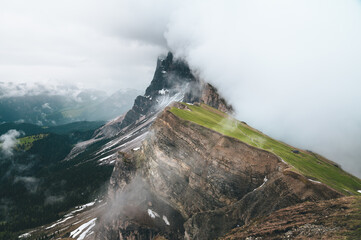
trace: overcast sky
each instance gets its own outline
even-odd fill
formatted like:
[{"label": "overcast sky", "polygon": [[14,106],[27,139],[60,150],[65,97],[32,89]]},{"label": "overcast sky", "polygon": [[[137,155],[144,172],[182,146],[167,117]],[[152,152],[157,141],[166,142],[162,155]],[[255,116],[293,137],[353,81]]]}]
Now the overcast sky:
[{"label": "overcast sky", "polygon": [[149,1],[137,1],[139,6],[131,1],[119,1],[115,0],[95,1],[90,0],[34,1],[6,1],[0,0],[0,81],[25,82],[62,83],[75,84],[81,87],[88,87],[111,91],[121,88],[133,88],[144,89],[151,79],[156,63],[156,57],[161,53],[166,52],[165,48],[166,42],[163,36],[167,22],[166,15],[167,7],[154,9]]},{"label": "overcast sky", "polygon": [[198,1],[194,0],[170,1],[161,0],[123,1],[119,0],[97,1],[86,0],[34,1],[0,1],[0,82],[42,82],[48,84],[64,83],[75,84],[81,87],[95,88],[111,92],[121,88],[145,89],[153,75],[157,56],[171,49],[176,55],[185,57],[204,79],[216,85],[236,109],[237,118],[245,121],[273,137],[301,147],[316,151],[334,160],[353,173],[361,177],[361,0],[300,0]]}]

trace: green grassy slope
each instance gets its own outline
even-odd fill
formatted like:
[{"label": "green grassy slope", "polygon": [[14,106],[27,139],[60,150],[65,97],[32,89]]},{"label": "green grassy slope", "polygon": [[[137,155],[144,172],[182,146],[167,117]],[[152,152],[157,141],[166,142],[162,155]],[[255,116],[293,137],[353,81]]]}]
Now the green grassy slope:
[{"label": "green grassy slope", "polygon": [[241,122],[224,113],[204,104],[198,106],[183,103],[191,110],[179,109],[174,107],[170,109],[171,112],[182,119],[190,121],[216,131],[227,136],[233,137],[255,147],[266,150],[275,154],[292,166],[294,170],[313,180],[319,181],[347,195],[353,194],[357,195],[361,195],[357,190],[361,190],[361,180],[344,171],[334,163],[312,152],[297,149],[299,153],[292,153],[295,148],[274,139],[252,128],[243,122]]},{"label": "green grassy slope", "polygon": [[33,145],[33,142],[37,141],[44,138],[48,136],[48,134],[37,134],[39,135],[34,135],[28,136],[18,139],[18,147],[26,151],[30,149]]}]

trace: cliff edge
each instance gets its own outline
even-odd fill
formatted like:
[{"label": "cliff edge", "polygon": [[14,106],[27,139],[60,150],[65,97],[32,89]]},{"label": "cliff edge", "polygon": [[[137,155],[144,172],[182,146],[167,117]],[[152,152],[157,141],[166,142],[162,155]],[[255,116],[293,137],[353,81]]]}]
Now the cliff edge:
[{"label": "cliff edge", "polygon": [[[179,113],[196,115],[200,112],[221,116],[225,119],[229,119],[228,115],[216,109],[200,104],[193,105],[189,104],[175,103],[160,114],[150,128],[150,133],[139,149],[128,154],[121,154],[115,166],[110,183],[109,194],[110,201],[109,210],[112,213],[101,219],[98,227],[96,239],[155,239],[160,236],[167,239],[215,239],[228,233],[232,229],[248,224],[254,219],[265,216],[275,211],[301,203],[327,200],[342,197],[343,194],[327,185],[308,178],[303,174],[276,154],[254,146],[235,137],[229,136],[186,119],[187,117],[180,117]],[[223,130],[233,132],[234,128]]]}]

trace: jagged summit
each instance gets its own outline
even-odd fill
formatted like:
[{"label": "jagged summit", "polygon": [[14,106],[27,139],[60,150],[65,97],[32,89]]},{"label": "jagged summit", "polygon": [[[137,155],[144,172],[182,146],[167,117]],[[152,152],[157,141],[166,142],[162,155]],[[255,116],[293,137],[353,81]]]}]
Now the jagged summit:
[{"label": "jagged summit", "polygon": [[198,102],[201,101],[214,107],[217,108],[221,107],[223,111],[232,111],[232,107],[228,106],[223,98],[220,97],[216,89],[212,86],[203,82],[196,77],[194,75],[186,62],[182,59],[175,59],[172,53],[170,51],[165,58],[159,57],[157,61],[157,65],[153,79],[147,88],[144,96],[138,96],[135,101],[133,108],[126,114],[120,125],[120,128],[124,128],[132,123],[137,119],[142,116],[163,108],[172,101]]},{"label": "jagged summit", "polygon": [[137,96],[131,109],[123,115],[109,122],[101,128],[95,131],[93,138],[85,142],[81,142],[76,145],[66,159],[69,160],[83,153],[93,145],[103,143],[98,151],[94,152],[91,157],[103,163],[114,163],[117,151],[128,151],[139,146],[141,142],[145,137],[149,128],[159,113],[172,102],[182,101],[191,103],[198,102],[202,102],[211,106],[224,112],[233,112],[232,105],[227,104],[225,100],[220,96],[215,87],[199,79],[192,71],[185,60],[175,58],[170,51],[166,56],[157,58],[157,66],[152,80],[146,90],[144,95]]},{"label": "jagged summit", "polygon": [[157,61],[157,66],[155,72],[154,77],[151,83],[148,87],[145,92],[145,96],[149,96],[153,97],[159,95],[159,91],[166,90],[176,90],[180,87],[182,87],[188,83],[194,83],[198,81],[192,73],[188,65],[184,60],[178,59],[174,59],[173,55],[170,51],[165,58],[159,57]]},{"label": "jagged summit", "polygon": [[233,108],[219,95],[216,88],[195,76],[185,60],[181,59],[176,59],[170,51],[166,57],[159,57],[157,61],[157,66],[152,80],[150,84],[147,88],[144,95],[137,96],[132,107],[125,115],[120,117],[114,121],[109,123],[96,133],[98,137],[112,137],[119,133],[123,129],[132,124],[136,124],[138,120],[146,118],[162,110],[173,101],[198,102],[202,102],[225,112],[232,112]]},{"label": "jagged summit", "polygon": [[158,57],[157,64],[153,79],[147,88],[144,96],[138,96],[135,100],[133,108],[127,112],[119,127],[123,128],[129,125],[143,115],[144,116],[157,110],[157,106],[163,101],[163,105],[173,100],[181,100],[188,88],[191,88],[190,84],[194,85],[198,85],[199,81],[195,78],[186,62],[181,60],[174,59],[173,55],[170,51],[166,58]]}]

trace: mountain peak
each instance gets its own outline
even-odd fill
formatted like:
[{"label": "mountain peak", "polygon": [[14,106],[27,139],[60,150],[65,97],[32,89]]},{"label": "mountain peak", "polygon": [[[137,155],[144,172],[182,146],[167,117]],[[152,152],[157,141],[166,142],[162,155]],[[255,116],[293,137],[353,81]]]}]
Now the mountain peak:
[{"label": "mountain peak", "polygon": [[233,108],[220,96],[216,88],[211,85],[200,80],[192,71],[187,62],[183,59],[174,58],[173,53],[169,52],[166,57],[160,56],[157,60],[157,66],[152,80],[150,84],[147,88],[144,95],[137,96],[131,109],[123,116],[119,117],[117,121],[114,121],[106,125],[104,128],[97,132],[98,136],[112,137],[119,133],[121,129],[128,127],[129,125],[136,124],[142,118],[146,118],[157,113],[172,102],[177,101],[182,101],[191,103],[198,102],[202,102],[220,110],[226,112],[233,112]]},{"label": "mountain peak", "polygon": [[155,97],[153,96],[159,95],[159,91],[163,89],[172,90],[170,89],[176,90],[180,89],[176,89],[188,83],[193,82],[197,82],[197,80],[193,74],[187,63],[181,59],[174,59],[173,55],[170,51],[166,58],[159,57],[157,62],[157,66],[154,75],[153,79],[151,83],[147,89],[146,88],[145,96],[150,96]]}]

